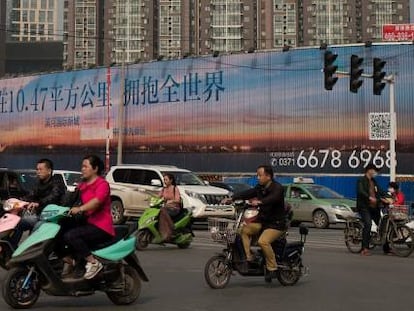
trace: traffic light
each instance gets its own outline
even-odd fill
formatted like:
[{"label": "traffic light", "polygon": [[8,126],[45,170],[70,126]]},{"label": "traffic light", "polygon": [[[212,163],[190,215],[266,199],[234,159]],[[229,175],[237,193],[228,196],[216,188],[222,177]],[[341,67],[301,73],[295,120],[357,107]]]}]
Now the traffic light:
[{"label": "traffic light", "polygon": [[338,67],[335,65],[333,65],[338,55],[334,54],[330,51],[325,51],[324,56],[324,70],[323,68],[324,74],[324,86],[326,90],[332,90],[334,86],[338,79],[337,77],[333,77]]},{"label": "traffic light", "polygon": [[380,95],[386,85],[387,84],[382,82],[386,74],[384,71],[382,71],[386,63],[386,62],[379,58],[374,58],[373,61],[373,94],[376,95]]},{"label": "traffic light", "polygon": [[356,55],[352,55],[351,58],[350,82],[350,91],[354,93],[357,93],[359,88],[363,85],[363,80],[359,80],[363,72],[363,69],[359,67],[361,67],[363,60],[363,58],[361,58]]}]

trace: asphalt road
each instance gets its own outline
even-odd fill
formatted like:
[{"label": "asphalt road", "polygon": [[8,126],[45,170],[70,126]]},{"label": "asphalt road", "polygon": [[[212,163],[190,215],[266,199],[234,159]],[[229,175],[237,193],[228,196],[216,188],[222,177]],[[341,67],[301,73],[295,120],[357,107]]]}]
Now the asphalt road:
[{"label": "asphalt road", "polygon": [[[283,287],[275,279],[271,285],[266,285],[261,277],[242,277],[238,275],[233,276],[227,288],[220,290],[212,290],[206,285],[203,275],[204,264],[212,254],[220,251],[221,246],[210,241],[208,233],[204,231],[197,231],[195,241],[190,249],[181,250],[173,246],[152,246],[139,254],[143,266],[150,279],[150,283],[144,283],[139,301],[132,306],[120,307],[113,306],[103,293],[92,296],[78,298],[52,297],[43,294],[32,310],[86,310],[90,311],[119,310],[213,311],[222,310],[298,310],[315,311],[330,310],[334,311],[359,309],[368,310],[412,310],[413,271],[414,257],[404,258],[383,255],[378,248],[370,258],[348,253],[343,242],[343,233],[341,229],[318,230],[311,228],[303,260],[310,269],[310,274],[299,281],[298,285],[291,287]],[[297,228],[292,228],[289,240],[297,239]],[[6,310],[9,308],[0,297],[0,310]],[[4,279],[5,271],[0,271],[0,279]]]}]

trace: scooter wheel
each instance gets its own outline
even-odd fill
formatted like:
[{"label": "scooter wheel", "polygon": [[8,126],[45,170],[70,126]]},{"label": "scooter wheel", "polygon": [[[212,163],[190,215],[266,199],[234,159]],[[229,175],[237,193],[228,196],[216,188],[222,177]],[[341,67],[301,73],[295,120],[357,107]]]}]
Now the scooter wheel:
[{"label": "scooter wheel", "polygon": [[296,284],[299,280],[301,276],[300,268],[298,266],[295,270],[294,268],[288,269],[281,269],[277,270],[277,272],[276,276],[279,282],[284,286],[292,286]]},{"label": "scooter wheel", "polygon": [[125,285],[123,291],[110,291],[106,292],[108,298],[116,305],[128,305],[133,303],[139,298],[141,291],[141,284],[140,277],[137,271],[133,268],[125,265],[124,270],[125,279],[124,281]]},{"label": "scooter wheel", "polygon": [[213,257],[209,259],[205,266],[204,273],[205,279],[207,283],[211,288],[216,289],[222,289],[226,287],[230,280],[232,272],[232,268],[228,264],[226,258],[223,256],[218,255]]},{"label": "scooter wheel", "polygon": [[12,269],[8,271],[5,279],[3,284],[3,288],[2,292],[4,301],[13,308],[18,309],[22,309],[29,308],[35,304],[39,297],[40,293],[40,288],[38,280],[36,274],[32,274],[31,278],[26,281],[26,285],[23,287],[24,284],[30,270],[21,267],[17,267]]},{"label": "scooter wheel", "polygon": [[187,243],[183,243],[177,244],[178,248],[182,249],[186,249],[189,248],[190,244],[191,246],[191,242],[185,242]]}]

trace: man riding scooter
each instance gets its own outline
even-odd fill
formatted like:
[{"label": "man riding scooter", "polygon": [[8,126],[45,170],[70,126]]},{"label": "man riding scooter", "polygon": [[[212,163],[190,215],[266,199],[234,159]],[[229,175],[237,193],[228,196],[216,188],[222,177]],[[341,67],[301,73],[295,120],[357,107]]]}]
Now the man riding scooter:
[{"label": "man riding scooter", "polygon": [[246,260],[248,264],[254,260],[250,248],[251,238],[259,234],[258,245],[262,248],[266,261],[266,265],[265,278],[266,282],[270,282],[272,278],[276,277],[277,265],[274,251],[273,250],[271,244],[283,235],[287,229],[287,213],[285,209],[284,196],[284,191],[282,185],[273,179],[273,170],[271,166],[266,165],[262,165],[257,168],[258,185],[256,187],[234,195],[227,201],[244,200],[250,200],[251,205],[258,208],[258,216],[256,222],[252,222],[243,226],[241,234],[243,245],[246,255]]},{"label": "man riding scooter", "polygon": [[14,248],[16,249],[24,232],[28,230],[32,231],[39,220],[39,215],[44,207],[49,204],[60,204],[66,191],[66,187],[62,178],[60,175],[53,175],[53,162],[50,160],[45,158],[38,160],[36,167],[36,173],[38,181],[33,190],[28,196],[23,198],[30,203],[25,208],[33,213],[29,215],[24,215],[15,230],[15,232],[11,238],[10,241]]}]

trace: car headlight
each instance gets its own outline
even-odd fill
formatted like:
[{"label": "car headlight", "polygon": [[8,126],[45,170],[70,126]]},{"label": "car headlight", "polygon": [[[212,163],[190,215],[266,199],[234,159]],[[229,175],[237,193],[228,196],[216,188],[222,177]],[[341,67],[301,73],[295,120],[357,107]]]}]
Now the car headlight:
[{"label": "car headlight", "polygon": [[345,211],[351,211],[347,206],[339,204],[332,204],[331,207],[338,210]]},{"label": "car headlight", "polygon": [[205,204],[207,204],[207,202],[205,196],[201,194],[186,190],[185,192],[189,197],[200,200],[202,202]]}]

